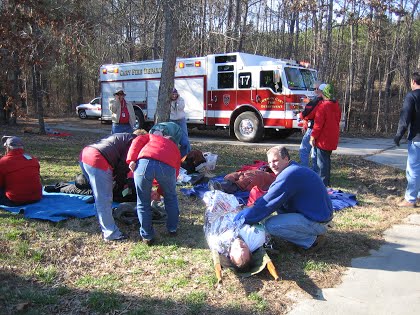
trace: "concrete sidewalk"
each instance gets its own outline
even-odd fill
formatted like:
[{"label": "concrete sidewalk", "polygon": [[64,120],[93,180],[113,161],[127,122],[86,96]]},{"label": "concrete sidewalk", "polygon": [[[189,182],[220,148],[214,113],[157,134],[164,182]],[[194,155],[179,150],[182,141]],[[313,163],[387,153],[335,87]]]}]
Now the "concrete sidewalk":
[{"label": "concrete sidewalk", "polygon": [[331,315],[340,314],[346,315],[383,314],[420,314],[420,215],[416,214],[408,217],[402,224],[394,226],[385,232],[386,244],[380,247],[379,251],[371,251],[371,256],[354,259],[343,280],[342,284],[335,288],[322,290],[323,300],[305,300],[294,307],[288,315],[319,314]]}]

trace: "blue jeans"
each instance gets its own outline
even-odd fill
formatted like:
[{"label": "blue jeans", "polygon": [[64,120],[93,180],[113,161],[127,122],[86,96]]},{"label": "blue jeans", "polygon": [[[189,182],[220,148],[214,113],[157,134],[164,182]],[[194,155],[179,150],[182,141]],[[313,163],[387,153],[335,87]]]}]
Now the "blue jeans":
[{"label": "blue jeans", "polygon": [[318,172],[316,150],[316,149],[311,146],[310,143],[310,137],[312,132],[312,128],[308,128],[302,138],[302,139],[299,150],[300,162],[301,165],[304,166],[309,167],[309,156],[311,157],[312,163],[312,168],[317,174]]},{"label": "blue jeans", "polygon": [[132,133],[133,131],[133,129],[130,124],[124,124],[112,123],[112,134],[119,133]]},{"label": "blue jeans", "polygon": [[103,235],[104,239],[111,240],[121,237],[122,233],[116,225],[112,213],[113,191],[113,173],[111,169],[105,171],[91,166],[80,161],[80,166],[84,175],[88,178],[94,195],[96,212]]},{"label": "blue jeans", "polygon": [[181,128],[182,132],[182,137],[180,141],[180,149],[181,157],[183,157],[188,154],[191,150],[191,148],[188,135],[188,130],[186,120],[184,117],[183,119],[175,120],[169,120],[172,122],[176,123]]},{"label": "blue jeans", "polygon": [[272,235],[286,240],[306,249],[310,248],[314,243],[318,235],[326,234],[327,230],[325,224],[312,221],[306,218],[302,215],[298,213],[285,213],[283,214],[279,214],[268,218],[265,222],[265,226],[268,233]]},{"label": "blue jeans", "polygon": [[322,180],[325,186],[328,187],[330,186],[331,160],[331,155],[332,151],[323,150],[319,148],[316,148],[317,153],[317,165],[319,169],[318,173]]},{"label": "blue jeans", "polygon": [[407,186],[405,194],[405,199],[410,202],[414,204],[419,196],[420,188],[420,142],[416,142],[408,141],[408,153],[406,171]]},{"label": "blue jeans", "polygon": [[138,159],[136,168],[134,172],[134,179],[137,195],[137,212],[140,223],[140,234],[143,239],[151,240],[155,235],[152,223],[151,195],[153,179],[158,181],[159,185],[163,192],[165,207],[167,214],[167,218],[166,227],[169,232],[174,232],[177,230],[179,218],[179,209],[176,188],[176,169],[162,162],[152,159]]}]

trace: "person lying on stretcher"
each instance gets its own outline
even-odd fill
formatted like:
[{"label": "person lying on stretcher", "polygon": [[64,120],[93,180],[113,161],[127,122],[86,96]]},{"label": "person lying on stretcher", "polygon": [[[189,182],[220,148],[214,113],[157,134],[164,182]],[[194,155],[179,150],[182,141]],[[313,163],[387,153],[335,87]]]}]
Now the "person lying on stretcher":
[{"label": "person lying on stretcher", "polygon": [[252,226],[238,222],[234,222],[234,218],[240,209],[238,201],[233,195],[227,194],[221,191],[212,191],[205,194],[204,198],[206,205],[204,231],[208,245],[212,251],[216,251],[220,256],[221,264],[225,267],[232,267],[239,272],[248,272],[252,266],[252,253],[264,245],[268,239],[264,229],[261,225],[256,225]]}]

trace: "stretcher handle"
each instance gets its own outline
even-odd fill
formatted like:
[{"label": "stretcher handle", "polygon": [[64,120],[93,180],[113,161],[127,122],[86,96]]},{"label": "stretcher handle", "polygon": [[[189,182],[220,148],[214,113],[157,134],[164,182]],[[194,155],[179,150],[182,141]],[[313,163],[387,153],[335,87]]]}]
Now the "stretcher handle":
[{"label": "stretcher handle", "polygon": [[270,259],[267,263],[267,268],[270,273],[273,277],[275,281],[279,280],[280,279],[276,269],[274,265]]}]

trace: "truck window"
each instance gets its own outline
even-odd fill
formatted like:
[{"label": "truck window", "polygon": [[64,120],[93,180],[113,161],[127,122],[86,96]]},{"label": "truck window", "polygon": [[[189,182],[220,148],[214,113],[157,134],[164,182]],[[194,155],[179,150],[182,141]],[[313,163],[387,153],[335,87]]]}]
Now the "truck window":
[{"label": "truck window", "polygon": [[317,79],[316,71],[312,71],[308,69],[301,69],[301,71],[305,85],[308,89],[313,90],[314,90],[314,84]]},{"label": "truck window", "polygon": [[244,73],[239,73],[238,78],[238,87],[241,88],[250,88],[252,84],[252,79],[251,72],[246,72]]},{"label": "truck window", "polygon": [[234,86],[234,66],[232,65],[225,65],[223,66],[218,66],[218,88],[220,89],[224,89],[233,88]]},{"label": "truck window", "polygon": [[263,88],[269,88],[276,92],[277,92],[277,89],[275,85],[274,78],[274,72],[272,71],[261,71],[260,74],[260,87]]},{"label": "truck window", "polygon": [[216,56],[215,59],[215,63],[223,63],[232,62],[236,62],[236,55],[227,55],[223,56]]},{"label": "truck window", "polygon": [[313,86],[316,79],[316,72],[308,69],[285,67],[285,71],[287,82],[288,87],[293,90],[293,89],[298,90],[313,90]]},{"label": "truck window", "polygon": [[234,86],[234,73],[232,72],[226,72],[224,73],[218,73],[218,88],[220,89],[224,89],[233,88]]}]

